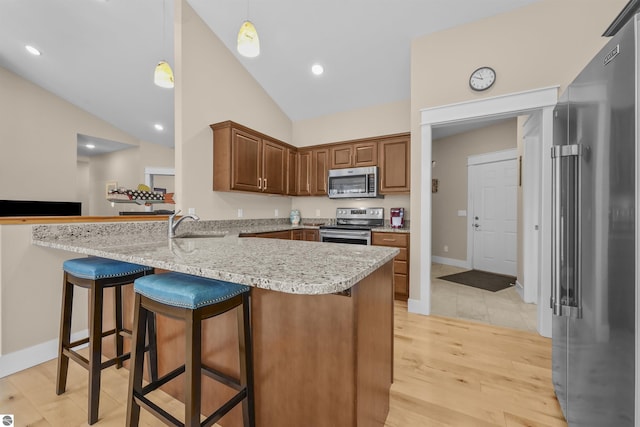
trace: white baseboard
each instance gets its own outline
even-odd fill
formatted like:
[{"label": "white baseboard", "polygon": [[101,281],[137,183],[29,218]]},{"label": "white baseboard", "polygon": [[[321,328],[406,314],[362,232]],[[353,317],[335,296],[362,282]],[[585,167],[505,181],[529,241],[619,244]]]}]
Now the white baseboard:
[{"label": "white baseboard", "polygon": [[465,260],[454,259],[436,256],[432,256],[431,259],[433,263],[436,263],[448,265],[462,268],[466,268],[470,269],[471,267],[469,263]]},{"label": "white baseboard", "polygon": [[408,312],[425,315],[430,315],[430,308],[428,302],[422,300],[416,299],[408,299]]},{"label": "white baseboard", "polygon": [[516,290],[519,295],[523,301],[523,302],[525,301],[524,296],[524,286],[517,280],[516,279],[515,288]]},{"label": "white baseboard", "polygon": [[[54,339],[22,350],[0,356],[0,379],[7,376],[50,360],[57,357],[58,349],[58,339]],[[88,330],[83,330],[72,334],[71,339],[72,342],[88,336]],[[84,346],[79,346],[76,348],[81,348]]]}]

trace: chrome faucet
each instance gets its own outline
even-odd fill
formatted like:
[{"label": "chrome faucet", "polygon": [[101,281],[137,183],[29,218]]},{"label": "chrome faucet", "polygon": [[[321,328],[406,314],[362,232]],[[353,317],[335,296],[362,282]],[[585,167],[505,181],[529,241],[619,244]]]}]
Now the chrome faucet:
[{"label": "chrome faucet", "polygon": [[176,236],[176,231],[180,223],[186,219],[189,218],[197,222],[200,218],[197,215],[193,214],[186,215],[179,218],[178,220],[174,221],[176,216],[182,211],[179,210],[173,214],[169,216],[168,223],[168,238],[171,239]]}]

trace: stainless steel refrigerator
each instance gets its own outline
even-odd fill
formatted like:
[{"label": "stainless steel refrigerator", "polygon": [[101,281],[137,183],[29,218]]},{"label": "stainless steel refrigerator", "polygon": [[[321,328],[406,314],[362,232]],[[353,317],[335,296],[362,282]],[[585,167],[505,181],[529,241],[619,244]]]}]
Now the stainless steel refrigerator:
[{"label": "stainless steel refrigerator", "polygon": [[553,382],[557,396],[569,426],[617,427],[635,426],[636,277],[637,169],[637,132],[638,124],[637,99],[639,91],[638,18],[636,14],[625,24],[564,92],[554,112],[554,145],[552,149],[553,216],[552,223],[552,287],[551,306],[553,310]]}]

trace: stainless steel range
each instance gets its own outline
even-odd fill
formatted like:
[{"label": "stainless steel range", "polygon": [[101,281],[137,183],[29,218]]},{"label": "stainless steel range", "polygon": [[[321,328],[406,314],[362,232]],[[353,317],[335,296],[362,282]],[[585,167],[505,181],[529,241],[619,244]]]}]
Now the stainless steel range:
[{"label": "stainless steel range", "polygon": [[345,243],[350,244],[371,245],[371,229],[384,226],[384,208],[378,208],[337,208],[336,215],[336,225],[326,225],[320,227],[320,240],[324,242]]}]

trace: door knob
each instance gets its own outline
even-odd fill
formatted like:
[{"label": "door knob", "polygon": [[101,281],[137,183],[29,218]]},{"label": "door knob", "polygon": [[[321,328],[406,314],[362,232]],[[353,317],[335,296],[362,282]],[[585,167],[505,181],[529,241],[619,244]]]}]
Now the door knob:
[{"label": "door knob", "polygon": [[471,225],[477,229],[480,225],[476,223],[477,224],[473,224]]}]

